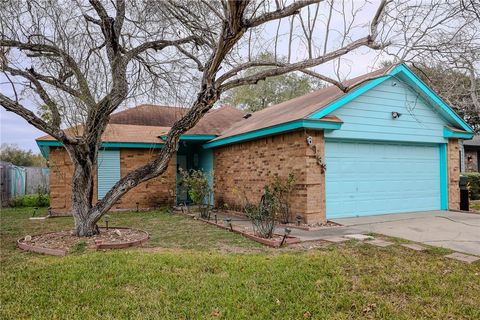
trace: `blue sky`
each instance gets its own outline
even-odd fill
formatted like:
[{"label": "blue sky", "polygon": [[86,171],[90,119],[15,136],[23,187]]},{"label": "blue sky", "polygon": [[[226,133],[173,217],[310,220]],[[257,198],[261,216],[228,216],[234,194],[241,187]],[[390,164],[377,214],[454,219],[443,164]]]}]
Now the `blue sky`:
[{"label": "blue sky", "polygon": [[0,127],[1,143],[10,143],[17,144],[21,148],[27,150],[31,150],[36,153],[40,153],[34,139],[45,134],[41,131],[30,125],[22,118],[11,112],[7,112],[4,108],[0,108]]}]

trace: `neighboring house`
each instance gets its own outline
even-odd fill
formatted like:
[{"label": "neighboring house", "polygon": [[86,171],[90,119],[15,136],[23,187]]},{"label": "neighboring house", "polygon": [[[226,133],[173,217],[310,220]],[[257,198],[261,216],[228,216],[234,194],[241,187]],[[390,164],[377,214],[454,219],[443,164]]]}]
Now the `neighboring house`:
[{"label": "neighboring house", "polygon": [[[291,199],[292,216],[301,215],[306,223],[317,223],[331,218],[432,210],[459,209],[460,146],[458,140],[473,138],[472,129],[448,106],[404,65],[384,69],[350,80],[347,85],[358,85],[347,94],[332,86],[247,115],[228,106],[209,111],[196,127],[181,137],[178,151],[165,174],[161,177],[137,186],[126,194],[112,209],[151,208],[185,201],[185,195],[177,191],[178,179],[177,168],[202,169],[213,174],[214,198],[217,206],[240,207],[246,202],[258,203],[264,186],[275,175],[287,177],[290,172],[295,174],[295,186]],[[120,177],[149,160],[162,145],[162,138],[184,109],[149,106],[141,106],[114,114],[104,135],[98,163],[98,199],[102,196]],[[72,168],[66,153],[59,143],[47,136],[36,140],[51,166],[51,200],[53,213],[67,213],[70,207],[70,183]],[[325,173],[320,164],[326,165]]]},{"label": "neighboring house", "polygon": [[480,172],[480,135],[476,135],[472,140],[463,142],[464,154],[464,170],[467,172]]}]

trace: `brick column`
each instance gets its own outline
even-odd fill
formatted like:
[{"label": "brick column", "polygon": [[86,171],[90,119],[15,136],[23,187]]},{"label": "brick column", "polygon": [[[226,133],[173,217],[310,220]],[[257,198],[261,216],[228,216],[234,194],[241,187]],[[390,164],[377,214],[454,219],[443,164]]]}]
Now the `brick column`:
[{"label": "brick column", "polygon": [[448,208],[451,210],[460,210],[460,192],[459,185],[460,167],[460,163],[459,146],[458,139],[449,139],[447,147],[447,156],[448,178]]},{"label": "brick column", "polygon": [[325,159],[324,150],[324,136],[323,131],[307,131],[304,142],[307,147],[306,156],[307,156],[306,163],[306,188],[307,198],[306,209],[304,213],[304,219],[306,223],[311,224],[325,222],[326,218],[325,191],[325,174],[321,172],[321,168],[317,161],[315,154],[312,148],[309,147],[306,142],[306,136],[311,136],[313,139],[313,143],[316,147],[317,152],[323,160]]}]

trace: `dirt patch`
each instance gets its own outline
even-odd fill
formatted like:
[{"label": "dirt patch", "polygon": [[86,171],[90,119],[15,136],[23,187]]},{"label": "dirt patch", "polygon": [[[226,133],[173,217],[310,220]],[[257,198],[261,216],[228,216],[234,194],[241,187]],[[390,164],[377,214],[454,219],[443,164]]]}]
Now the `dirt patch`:
[{"label": "dirt patch", "polygon": [[56,255],[63,255],[74,252],[81,251],[88,249],[111,249],[124,248],[139,245],[148,240],[148,235],[145,231],[134,229],[117,227],[108,229],[100,228],[100,234],[90,237],[78,237],[74,235],[72,231],[64,231],[35,235],[32,236],[28,235],[23,238],[18,240],[18,246],[22,249],[35,252]]}]

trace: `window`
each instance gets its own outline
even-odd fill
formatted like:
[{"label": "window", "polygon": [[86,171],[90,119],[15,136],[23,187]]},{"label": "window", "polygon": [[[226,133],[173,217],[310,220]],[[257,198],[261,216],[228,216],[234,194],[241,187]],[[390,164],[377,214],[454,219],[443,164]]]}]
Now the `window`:
[{"label": "window", "polygon": [[111,188],[119,181],[120,177],[120,150],[100,150],[99,152],[97,170],[97,181],[98,199],[102,199]]}]

